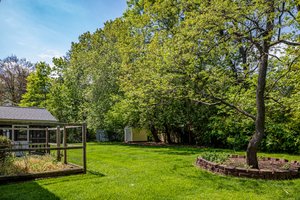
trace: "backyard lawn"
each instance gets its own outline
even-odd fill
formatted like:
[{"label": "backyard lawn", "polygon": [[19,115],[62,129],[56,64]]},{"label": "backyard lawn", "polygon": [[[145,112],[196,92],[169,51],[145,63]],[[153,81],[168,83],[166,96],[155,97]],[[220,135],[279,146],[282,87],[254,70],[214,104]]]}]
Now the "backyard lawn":
[{"label": "backyard lawn", "polygon": [[[205,171],[199,168],[194,165],[196,157],[206,151],[211,151],[211,149],[207,149],[180,147],[155,147],[117,144],[103,144],[89,143],[87,151],[88,159],[88,173],[85,175],[77,175],[58,178],[54,178],[0,186],[0,199],[12,199],[16,200],[21,199],[90,199],[300,199],[300,180],[282,181],[272,181],[245,179],[216,175]],[[280,154],[262,154],[274,157],[285,158],[295,160],[300,160],[300,156],[296,156]],[[71,155],[73,162],[79,162],[80,154],[75,152]]]}]

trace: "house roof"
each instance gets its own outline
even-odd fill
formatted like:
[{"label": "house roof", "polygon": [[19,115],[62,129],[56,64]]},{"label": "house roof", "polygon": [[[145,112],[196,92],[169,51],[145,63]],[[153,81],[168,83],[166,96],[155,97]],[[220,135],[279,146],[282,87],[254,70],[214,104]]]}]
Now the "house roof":
[{"label": "house roof", "polygon": [[38,122],[58,122],[58,121],[50,112],[43,108],[39,108],[19,107],[14,107],[4,106],[0,106],[0,121],[19,121]]}]

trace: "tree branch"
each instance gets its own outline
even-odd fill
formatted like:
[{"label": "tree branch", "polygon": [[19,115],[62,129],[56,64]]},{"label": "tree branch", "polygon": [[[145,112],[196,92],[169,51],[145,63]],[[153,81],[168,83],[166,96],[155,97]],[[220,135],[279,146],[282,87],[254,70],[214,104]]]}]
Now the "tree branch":
[{"label": "tree branch", "polygon": [[268,53],[268,55],[277,59],[278,61],[283,62],[279,57],[273,54]]},{"label": "tree branch", "polygon": [[259,51],[260,52],[262,53],[263,52],[263,48],[262,47],[259,43],[260,42],[255,41],[253,38],[237,32],[232,33],[238,37],[243,38],[247,40],[253,44],[254,44]]},{"label": "tree branch", "polygon": [[265,95],[265,97],[267,97],[271,91],[272,91],[275,86],[279,81],[281,79],[287,75],[291,70],[292,67],[299,57],[295,57],[297,58],[294,58],[290,64],[289,63],[288,68],[287,72],[286,72],[282,75],[277,78],[279,79],[276,79],[268,90]]},{"label": "tree branch", "polygon": [[253,115],[247,112],[232,104],[227,102],[224,100],[220,98],[216,97],[213,96],[213,98],[230,107],[234,109],[248,117],[255,121],[256,119],[257,118]]},{"label": "tree branch", "polygon": [[300,43],[296,42],[289,41],[285,40],[278,40],[270,44],[270,47],[277,45],[281,43],[288,45],[295,46],[300,46]]},{"label": "tree branch", "polygon": [[281,13],[279,16],[278,22],[280,26],[278,30],[278,38],[276,39],[280,40],[281,36],[281,31],[282,21],[282,17],[284,13],[283,11],[285,7],[285,2],[283,2],[282,5],[282,10],[280,11]]},{"label": "tree branch", "polygon": [[194,99],[190,99],[190,100],[195,102],[198,103],[209,106],[212,106],[220,104],[220,102],[210,103],[198,100]]},{"label": "tree branch", "polygon": [[268,99],[272,100],[276,103],[280,105],[282,108],[286,108],[286,106],[278,100],[275,99],[275,98],[268,96],[265,98]]}]

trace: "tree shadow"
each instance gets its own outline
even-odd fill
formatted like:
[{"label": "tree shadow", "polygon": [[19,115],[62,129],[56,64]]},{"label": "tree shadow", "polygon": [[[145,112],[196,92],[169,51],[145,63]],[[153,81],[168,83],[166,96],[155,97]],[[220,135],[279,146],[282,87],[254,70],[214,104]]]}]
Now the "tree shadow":
[{"label": "tree shadow", "polygon": [[178,145],[174,144],[175,145],[158,146],[150,145],[152,146],[140,144],[127,144],[123,143],[117,144],[119,143],[110,145],[120,145],[132,148],[143,149],[150,149],[154,150],[153,152],[164,154],[173,155],[195,155],[200,154],[204,152],[210,151],[219,152],[226,152],[230,153],[234,152],[234,151],[227,149],[216,149],[204,147],[199,147],[182,145]]},{"label": "tree shadow", "polygon": [[88,169],[87,174],[82,174],[69,176],[59,177],[47,179],[47,182],[42,184],[45,185],[49,185],[66,182],[80,182],[84,180],[89,180],[101,178],[105,176],[107,176],[97,171],[89,170]]},{"label": "tree shadow", "polygon": [[43,199],[52,200],[56,200],[61,199],[54,194],[41,186],[37,183],[33,181],[29,182],[25,182],[16,184],[0,185],[0,199],[3,200],[8,200],[15,199],[22,200]]},{"label": "tree shadow", "polygon": [[22,200],[43,199],[56,200],[61,199],[53,193],[49,191],[42,186],[45,186],[54,185],[67,182],[80,182],[84,180],[90,180],[94,179],[96,180],[105,176],[105,174],[92,170],[88,170],[86,174],[75,175],[69,176],[50,178],[40,179],[41,181],[39,185],[39,183],[35,181],[31,181],[12,183],[4,185],[0,185],[0,199],[3,200],[8,200],[15,199]]}]

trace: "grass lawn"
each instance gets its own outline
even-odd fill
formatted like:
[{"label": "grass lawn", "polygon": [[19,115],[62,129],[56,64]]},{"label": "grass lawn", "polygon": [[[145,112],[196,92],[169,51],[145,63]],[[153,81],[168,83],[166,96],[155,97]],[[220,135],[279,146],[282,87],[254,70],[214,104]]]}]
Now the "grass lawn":
[{"label": "grass lawn", "polygon": [[[79,175],[47,179],[21,183],[5,185],[0,186],[0,199],[15,199],[13,200],[25,199],[95,199],[205,199],[300,199],[300,180],[282,181],[270,181],[246,179],[216,175],[205,171],[199,168],[194,165],[196,157],[209,149],[202,149],[182,147],[157,147],[135,146],[116,144],[102,144],[90,143],[87,150],[88,158],[88,168],[89,172],[85,175]],[[296,160],[300,160],[300,156],[287,155],[281,154],[260,154],[262,155]],[[74,162],[79,162],[80,154],[73,153],[72,158]]]}]

